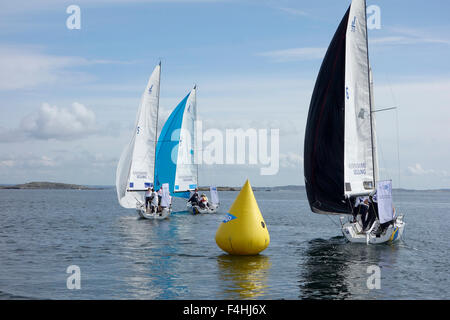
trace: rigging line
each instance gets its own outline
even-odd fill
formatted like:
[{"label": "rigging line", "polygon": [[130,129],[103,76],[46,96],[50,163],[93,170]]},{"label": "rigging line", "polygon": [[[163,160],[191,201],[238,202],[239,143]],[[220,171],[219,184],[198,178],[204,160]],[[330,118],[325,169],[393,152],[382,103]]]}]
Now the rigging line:
[{"label": "rigging line", "polygon": [[340,227],[329,215],[325,215],[337,226]]},{"label": "rigging line", "polygon": [[390,108],[386,108],[375,110],[373,110],[372,113],[380,112],[385,111],[396,109],[398,108],[396,107],[388,107]]},{"label": "rigging line", "polygon": [[398,182],[398,188],[401,188],[401,180],[400,161],[400,157],[399,138],[399,130],[398,111],[396,108],[396,131],[397,149],[397,158]]},{"label": "rigging line", "polygon": [[[397,160],[398,180],[398,186],[400,189],[401,185],[400,176],[401,175],[400,170],[400,161],[399,142],[399,134],[398,115],[398,109],[396,109],[396,121],[397,149]],[[391,81],[388,73],[385,73],[386,78],[388,83],[389,90],[391,95],[391,97],[394,103],[394,105],[398,105],[397,102],[396,98],[393,91]]]}]

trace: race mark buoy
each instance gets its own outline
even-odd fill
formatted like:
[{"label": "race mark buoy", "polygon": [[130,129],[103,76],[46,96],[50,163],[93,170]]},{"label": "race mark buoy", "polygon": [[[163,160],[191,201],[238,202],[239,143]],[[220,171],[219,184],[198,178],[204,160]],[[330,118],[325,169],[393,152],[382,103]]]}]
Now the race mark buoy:
[{"label": "race mark buoy", "polygon": [[224,221],[220,224],[215,237],[216,242],[219,247],[226,252],[233,255],[255,255],[266,249],[270,242],[270,236],[265,222],[260,211],[250,184],[247,180],[231,207]]}]

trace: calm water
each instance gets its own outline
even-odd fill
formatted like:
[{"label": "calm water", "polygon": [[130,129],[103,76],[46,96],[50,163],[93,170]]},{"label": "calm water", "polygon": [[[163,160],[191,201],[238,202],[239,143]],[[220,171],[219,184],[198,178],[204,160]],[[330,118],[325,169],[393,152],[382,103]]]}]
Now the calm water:
[{"label": "calm water", "polygon": [[[186,213],[176,213],[168,220],[157,221],[139,220],[135,211],[121,208],[117,203],[115,189],[98,191],[0,190],[0,298],[7,299],[25,298],[64,299],[299,299],[312,298],[343,299],[450,299],[450,282],[448,276],[450,262],[449,237],[450,193],[397,192],[394,196],[398,211],[405,212],[406,227],[404,241],[395,245],[370,246],[346,243],[337,226],[338,220],[311,213],[304,192],[254,192],[272,238],[269,246],[261,255],[250,257],[234,257],[224,254],[217,246],[214,239],[217,228],[237,194],[233,192],[220,192],[222,206],[219,214],[194,216]],[[68,290],[66,286],[68,265],[78,265],[81,270],[81,290]],[[367,285],[367,268],[371,265],[381,266],[381,289],[368,290]],[[175,209],[183,210],[183,202],[175,202]]]}]

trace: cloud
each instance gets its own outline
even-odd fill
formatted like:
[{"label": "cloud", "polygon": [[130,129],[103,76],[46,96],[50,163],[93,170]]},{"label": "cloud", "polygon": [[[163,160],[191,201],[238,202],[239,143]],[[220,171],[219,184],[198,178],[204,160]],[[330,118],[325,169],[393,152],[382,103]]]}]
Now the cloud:
[{"label": "cloud", "polygon": [[47,140],[51,139],[64,140],[76,140],[98,132],[95,115],[94,112],[78,102],[74,102],[70,108],[61,108],[45,103],[35,112],[28,115],[22,119],[18,128],[10,129],[0,128],[0,142],[13,142],[22,141],[26,139],[30,139]]},{"label": "cloud", "polygon": [[87,73],[73,70],[73,68],[82,66],[112,64],[130,64],[134,61],[120,61],[105,59],[87,59],[82,57],[72,56],[59,56],[42,53],[37,47],[15,47],[2,45],[0,48],[0,71],[0,91],[24,89],[28,89],[46,85],[54,85],[62,83],[67,84],[67,83],[84,82],[92,80],[93,76]]},{"label": "cloud", "polygon": [[16,168],[25,169],[27,168],[32,169],[46,167],[55,167],[59,165],[57,161],[49,156],[43,155],[37,155],[30,153],[21,155],[20,157],[14,155],[10,155],[6,157],[0,158],[0,168]]},{"label": "cloud", "polygon": [[6,90],[27,89],[38,86],[58,83],[60,81],[67,82],[67,79],[84,78],[88,78],[84,74],[67,71],[69,68],[75,66],[86,63],[85,59],[77,57],[54,56],[36,52],[29,48],[14,48],[6,46],[0,46],[0,68],[2,71],[0,74],[0,90]]},{"label": "cloud", "polygon": [[303,157],[298,154],[292,152],[288,152],[286,153],[280,153],[279,158],[280,163],[280,167],[287,168],[299,168],[303,169],[302,167],[303,161]]},{"label": "cloud", "polygon": [[408,172],[414,175],[422,175],[432,173],[434,173],[434,170],[430,169],[431,170],[426,170],[422,168],[421,164],[417,163],[416,164],[412,166],[408,166]]},{"label": "cloud", "polygon": [[70,108],[61,108],[44,103],[38,111],[23,118],[19,127],[30,136],[39,139],[50,139],[73,140],[96,132],[96,124],[94,112],[90,110],[80,103],[74,102]]},{"label": "cloud", "polygon": [[324,57],[327,48],[317,47],[304,47],[302,48],[294,48],[282,50],[270,51],[260,53],[257,55],[267,57],[276,62],[289,62],[294,61],[313,60],[320,59]]},{"label": "cloud", "polygon": [[386,37],[381,37],[372,39],[368,39],[370,44],[381,45],[387,44],[398,45],[410,45],[430,43],[443,44],[450,44],[450,40],[434,38],[420,37],[395,36],[390,36]]},{"label": "cloud", "polygon": [[431,36],[429,32],[419,29],[408,28],[402,27],[390,27],[386,30],[391,34],[390,36],[374,38],[369,38],[369,43],[377,45],[406,45],[429,44],[450,44],[450,39],[446,37],[435,36],[437,32],[433,32]]}]

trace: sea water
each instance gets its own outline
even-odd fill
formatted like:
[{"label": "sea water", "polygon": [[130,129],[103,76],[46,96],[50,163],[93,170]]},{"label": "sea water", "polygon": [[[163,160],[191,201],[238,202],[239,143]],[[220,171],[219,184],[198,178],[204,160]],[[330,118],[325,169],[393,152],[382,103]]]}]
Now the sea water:
[{"label": "sea water", "polygon": [[[175,198],[174,208],[176,212],[167,220],[139,220],[136,211],[121,208],[118,204],[114,188],[93,191],[71,190],[0,190],[0,299],[289,299],[448,299],[450,295],[448,268],[450,264],[449,220],[450,216],[450,192],[427,192],[395,191],[394,196],[397,212],[405,214],[406,227],[403,241],[392,245],[347,244],[340,231],[338,218],[311,213],[304,191],[256,191],[255,195],[269,231],[271,240],[269,247],[259,255],[246,257],[230,256],[219,249],[214,240],[216,231],[238,192],[220,192],[221,206],[218,214],[194,215],[183,212],[186,202]],[[73,275],[67,272],[70,265],[79,267],[79,289],[70,289],[67,279]],[[379,289],[370,285],[373,266],[379,268]]]}]

